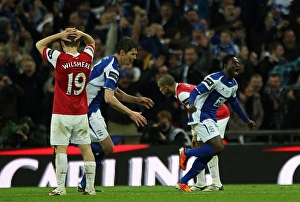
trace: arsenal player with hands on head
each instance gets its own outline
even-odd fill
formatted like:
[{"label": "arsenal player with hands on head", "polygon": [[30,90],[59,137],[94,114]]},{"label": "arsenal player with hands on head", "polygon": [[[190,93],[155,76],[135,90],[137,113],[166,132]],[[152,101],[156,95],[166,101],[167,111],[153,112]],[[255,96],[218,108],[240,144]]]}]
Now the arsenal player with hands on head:
[{"label": "arsenal player with hands on head", "polygon": [[[86,88],[87,83],[89,79],[94,53],[95,42],[91,36],[74,28],[66,28],[64,31],[47,37],[37,42],[36,47],[43,57],[45,61],[50,62],[53,66],[55,70],[55,79],[54,96],[50,134],[50,144],[55,148],[55,162],[56,168],[57,188],[46,195],[52,196],[57,195],[66,195],[65,182],[68,169],[68,162],[66,153],[69,143],[77,144],[82,153],[87,181],[87,185],[83,195],[96,195],[94,187],[95,173],[96,162],[90,146],[91,141],[89,131],[88,116],[87,118],[88,106]],[[51,49],[47,46],[56,40],[60,40],[63,52]],[[81,53],[77,52],[80,44],[81,38],[87,45]]]}]

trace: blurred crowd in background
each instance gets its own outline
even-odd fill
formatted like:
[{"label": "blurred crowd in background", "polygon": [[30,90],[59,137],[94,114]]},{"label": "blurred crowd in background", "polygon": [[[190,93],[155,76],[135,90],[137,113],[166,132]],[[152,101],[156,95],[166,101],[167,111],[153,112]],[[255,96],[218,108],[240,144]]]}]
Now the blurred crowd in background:
[{"label": "blurred crowd in background", "polygon": [[[186,112],[172,96],[166,97],[161,94],[156,82],[160,76],[169,73],[178,81],[198,85],[208,73],[220,71],[222,58],[227,54],[235,54],[240,62],[240,73],[237,79],[239,85],[238,98],[248,117],[257,123],[256,130],[300,129],[300,76],[300,0],[294,0],[120,0],[116,1],[106,0],[2,0],[0,7],[0,134],[0,148],[40,147],[49,145],[49,130],[52,106],[54,78],[53,67],[42,59],[35,47],[37,41],[54,33],[60,32],[67,27],[74,27],[92,35],[96,43],[94,65],[104,57],[113,54],[118,41],[123,35],[132,38],[138,45],[138,58],[132,65],[120,67],[119,88],[129,94],[149,97],[155,102],[155,106],[148,110],[132,104],[124,104],[130,108],[142,111],[149,123],[146,128],[139,128],[125,115],[121,114],[107,105],[101,110],[107,121],[108,129],[111,135],[132,134],[143,134],[160,124],[159,119],[166,119],[175,127],[179,127],[188,132]],[[249,130],[231,109],[231,115],[227,130]],[[62,50],[59,42],[51,43],[51,49]],[[167,111],[172,116],[161,117],[161,111]],[[284,143],[286,137],[278,137],[278,143]],[[258,141],[255,137],[248,141]]]}]

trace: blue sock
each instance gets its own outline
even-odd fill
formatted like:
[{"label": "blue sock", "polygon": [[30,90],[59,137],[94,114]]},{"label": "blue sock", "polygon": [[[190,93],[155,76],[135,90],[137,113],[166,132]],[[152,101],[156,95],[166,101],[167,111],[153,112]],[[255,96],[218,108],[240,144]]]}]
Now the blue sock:
[{"label": "blue sock", "polygon": [[187,184],[189,180],[197,176],[200,172],[201,171],[207,167],[207,163],[201,159],[199,158],[197,158],[194,162],[191,168],[179,181],[181,183]]},{"label": "blue sock", "polygon": [[[92,142],[91,145],[92,151],[94,155],[96,164],[96,168],[97,168],[101,165],[102,161],[104,158],[104,151],[100,144],[95,142]],[[86,187],[86,177],[85,173],[84,173],[81,180],[80,184],[83,189]]]},{"label": "blue sock", "polygon": [[84,173],[81,180],[80,184],[83,189],[87,188],[86,187],[86,174]]},{"label": "blue sock", "polygon": [[91,145],[92,151],[94,155],[96,163],[96,167],[98,168],[101,164],[102,161],[104,157],[105,156],[104,151],[102,147],[99,143],[92,142]]},{"label": "blue sock", "polygon": [[213,151],[213,147],[209,144],[204,144],[204,145],[198,148],[192,149],[187,149],[186,148],[185,153],[187,157],[195,156],[201,158],[201,159],[207,157],[213,156],[214,152]]}]

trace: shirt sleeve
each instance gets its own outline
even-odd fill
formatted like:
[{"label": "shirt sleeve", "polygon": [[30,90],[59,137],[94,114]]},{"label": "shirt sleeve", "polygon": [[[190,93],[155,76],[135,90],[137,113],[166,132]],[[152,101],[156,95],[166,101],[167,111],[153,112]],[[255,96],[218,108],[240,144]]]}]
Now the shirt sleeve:
[{"label": "shirt sleeve", "polygon": [[249,119],[241,107],[241,106],[237,98],[235,97],[231,97],[228,101],[234,110],[246,124],[249,120]]},{"label": "shirt sleeve", "polygon": [[217,81],[212,79],[210,76],[207,76],[202,82],[195,87],[193,91],[191,91],[189,100],[189,104],[193,104],[197,96],[198,95],[202,94],[211,90],[214,88],[215,88],[216,84]]},{"label": "shirt sleeve", "polygon": [[57,60],[59,56],[61,53],[60,51],[54,50],[47,47],[45,47],[43,51],[43,57],[45,61],[50,63],[52,64],[54,68],[56,68]]}]

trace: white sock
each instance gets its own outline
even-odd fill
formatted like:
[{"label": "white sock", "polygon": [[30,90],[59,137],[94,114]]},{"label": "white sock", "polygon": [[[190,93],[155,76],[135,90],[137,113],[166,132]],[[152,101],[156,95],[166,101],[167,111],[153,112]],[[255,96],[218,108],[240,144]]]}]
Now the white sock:
[{"label": "white sock", "polygon": [[56,171],[57,185],[57,189],[64,189],[65,187],[66,176],[68,168],[68,165],[67,154],[59,153],[61,154],[56,154],[55,159]]},{"label": "white sock", "polygon": [[210,174],[212,178],[212,184],[217,185],[219,187],[223,186],[222,185],[221,181],[220,180],[219,170],[218,157],[216,154],[208,163],[208,167]]},{"label": "white sock", "polygon": [[86,175],[86,191],[89,192],[93,190],[94,190],[95,175],[96,167],[96,163],[93,161],[89,161],[87,162],[88,161],[84,162],[85,173]]},{"label": "white sock", "polygon": [[205,169],[203,170],[196,176],[196,180],[197,180],[195,184],[195,185],[200,187],[204,187],[206,186],[206,182]]}]

